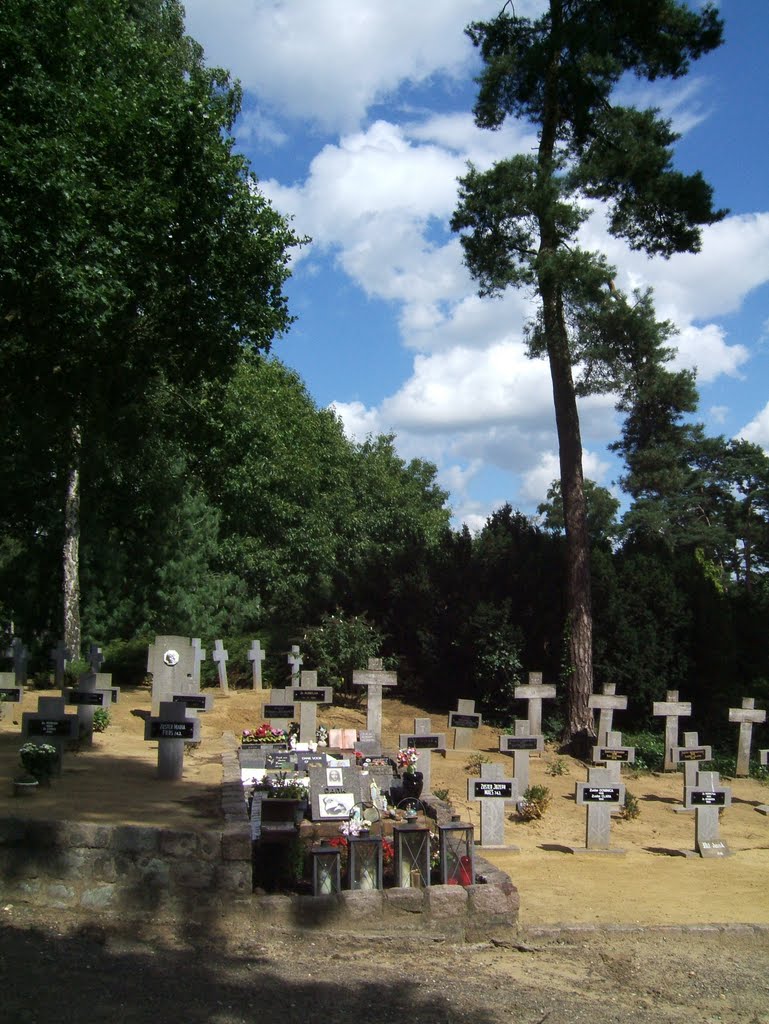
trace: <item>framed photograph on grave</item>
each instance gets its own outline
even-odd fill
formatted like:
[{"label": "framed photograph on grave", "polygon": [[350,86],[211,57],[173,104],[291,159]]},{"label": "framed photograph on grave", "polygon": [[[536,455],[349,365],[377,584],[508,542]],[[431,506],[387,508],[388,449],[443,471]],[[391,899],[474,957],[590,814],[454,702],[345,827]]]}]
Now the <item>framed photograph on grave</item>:
[{"label": "framed photograph on grave", "polygon": [[355,798],[353,793],[321,793],[319,796],[319,817],[323,820],[335,820],[348,819],[355,803]]},{"label": "framed photograph on grave", "polygon": [[343,784],[343,773],[341,767],[326,767],[326,783],[327,787],[341,787]]}]

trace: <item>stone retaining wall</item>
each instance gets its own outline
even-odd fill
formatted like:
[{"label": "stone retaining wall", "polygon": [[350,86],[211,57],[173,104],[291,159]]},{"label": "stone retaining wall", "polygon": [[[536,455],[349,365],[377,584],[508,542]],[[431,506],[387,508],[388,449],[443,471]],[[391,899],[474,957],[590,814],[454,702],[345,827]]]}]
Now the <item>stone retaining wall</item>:
[{"label": "stone retaining wall", "polygon": [[[204,907],[226,914],[228,908],[247,913],[267,929],[322,928],[360,932],[397,934],[406,926],[462,941],[517,926],[519,895],[508,877],[477,857],[476,876],[485,883],[466,887],[438,885],[423,889],[343,892],[329,897],[252,895],[252,845],[234,736],[227,736],[223,764],[222,805],[224,824],[222,829],[193,831],[62,821],[38,821],[16,817],[0,818],[0,898],[55,908],[126,914],[148,912],[163,916],[197,915]],[[435,808],[439,821],[447,812],[443,806]]]}]

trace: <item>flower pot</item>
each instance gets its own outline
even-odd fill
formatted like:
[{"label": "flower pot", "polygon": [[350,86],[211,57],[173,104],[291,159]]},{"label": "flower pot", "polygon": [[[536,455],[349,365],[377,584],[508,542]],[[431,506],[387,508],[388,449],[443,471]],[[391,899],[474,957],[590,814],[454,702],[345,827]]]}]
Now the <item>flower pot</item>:
[{"label": "flower pot", "polygon": [[13,786],[14,788],[14,796],[20,798],[34,796],[38,790],[39,784],[37,780],[14,780]]},{"label": "flower pot", "polygon": [[412,773],[406,772],[401,776],[401,781],[404,797],[420,798],[423,787],[423,772],[416,771]]},{"label": "flower pot", "polygon": [[266,798],[262,804],[262,821],[272,823],[280,822],[293,824],[298,827],[304,818],[308,805],[307,798]]}]

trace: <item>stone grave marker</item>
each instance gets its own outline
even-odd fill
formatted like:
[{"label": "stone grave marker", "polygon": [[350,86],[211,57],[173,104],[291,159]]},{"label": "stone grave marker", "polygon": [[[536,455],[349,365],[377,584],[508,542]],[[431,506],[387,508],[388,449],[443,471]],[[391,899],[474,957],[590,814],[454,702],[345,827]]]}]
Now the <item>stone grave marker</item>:
[{"label": "stone grave marker", "polygon": [[704,858],[712,858],[730,856],[731,852],[726,844],[720,839],[719,828],[719,814],[721,809],[731,805],[731,789],[719,785],[719,773],[699,771],[697,775],[697,784],[686,789],[685,805],[687,809],[693,809],[695,813],[695,851],[682,851],[688,856],[699,854]]},{"label": "stone grave marker", "polygon": [[601,853],[624,854],[624,850],[610,847],[611,812],[623,805],[625,798],[625,784],[615,782],[610,771],[605,768],[589,768],[587,782],[577,782],[576,787],[576,801],[578,805],[586,807],[586,844],[584,848],[572,848],[573,853]]},{"label": "stone grave marker", "polygon": [[515,803],[519,794],[516,780],[505,777],[503,766],[496,764],[483,763],[481,767],[481,778],[467,778],[468,800],[480,803],[480,826],[479,845],[483,847],[505,847],[504,828],[506,804]]},{"label": "stone grave marker", "polygon": [[164,780],[177,780],[182,778],[185,742],[198,742],[200,738],[200,721],[196,718],[187,717],[187,710],[184,704],[170,700],[160,702],[159,716],[150,716],[145,722],[144,741],[158,741],[158,778]]},{"label": "stone grave marker", "polygon": [[191,712],[205,712],[210,711],[213,707],[213,695],[209,693],[197,692],[199,693],[184,693],[171,695],[171,702],[183,705],[189,714]]},{"label": "stone grave marker", "polygon": [[627,696],[616,696],[616,683],[603,683],[602,694],[591,694],[588,703],[589,708],[599,711],[599,720],[597,734],[597,744],[601,746],[605,745],[608,733],[612,731],[614,711],[627,709],[628,700]]},{"label": "stone grave marker", "polygon": [[338,767],[327,763],[326,767],[315,765],[309,765],[311,816],[314,822],[348,820],[354,805],[361,802],[362,795],[361,772],[357,767]]},{"label": "stone grave marker", "polygon": [[697,732],[685,732],[684,737],[684,745],[674,747],[672,753],[673,760],[676,764],[683,763],[684,769],[684,784],[682,802],[682,806],[673,808],[678,813],[691,813],[693,809],[685,807],[686,791],[687,787],[694,788],[696,784],[701,762],[711,761],[712,755],[712,746],[700,745]]},{"label": "stone grave marker", "polygon": [[518,791],[521,796],[529,786],[529,758],[531,754],[539,752],[543,748],[544,740],[542,736],[534,736],[530,734],[530,728],[528,720],[516,720],[514,724],[514,735],[504,734],[499,736],[499,746],[500,752],[512,754],[513,758],[514,776],[518,784]]},{"label": "stone grave marker", "polygon": [[266,652],[262,650],[260,640],[252,640],[251,646],[248,652],[248,659],[252,664],[252,686],[254,690],[262,690],[262,664],[266,657]]},{"label": "stone grave marker", "polygon": [[14,637],[9,648],[4,652],[4,656],[12,660],[15,685],[23,688],[27,684],[28,662],[28,650],[20,638]]},{"label": "stone grave marker", "polygon": [[528,678],[528,684],[519,686],[514,688],[514,699],[524,699],[528,701],[528,719],[530,731],[530,735],[537,736],[542,734],[542,702],[546,699],[554,699],[556,695],[556,686],[542,684],[542,672],[530,672]]},{"label": "stone grave marker", "polygon": [[296,645],[293,645],[290,652],[287,656],[287,660],[290,668],[290,686],[300,686],[300,672],[303,659],[300,652],[300,648]]},{"label": "stone grave marker", "polygon": [[680,717],[691,717],[691,702],[679,702],[679,690],[668,690],[665,701],[653,702],[653,715],[665,717],[665,746],[663,771],[674,771],[676,766],[673,757],[673,748],[679,746],[679,728],[678,721]]},{"label": "stone grave marker", "polygon": [[199,682],[195,682],[195,675],[199,667],[200,648],[193,646],[194,642],[185,637],[169,635],[155,636],[155,642],[149,646],[147,669],[152,675],[152,714],[159,714],[161,702],[171,702],[173,694],[197,693],[200,689]]},{"label": "stone grave marker", "polygon": [[219,640],[215,640],[214,651],[212,654],[212,661],[216,664],[220,688],[224,693],[229,691],[226,663],[229,657],[228,652],[224,647],[223,642],[220,638]]},{"label": "stone grave marker", "polygon": [[397,673],[383,670],[383,661],[379,658],[369,658],[367,670],[354,670],[352,680],[353,686],[365,686],[367,690],[367,731],[374,734],[375,742],[381,745],[382,739],[382,709],[383,687],[395,687],[397,683]]},{"label": "stone grave marker", "polygon": [[193,672],[192,675],[195,689],[199,690],[201,686],[201,670],[202,662],[206,660],[207,651],[202,648],[202,643],[201,638],[192,638],[190,642],[194,652]]},{"label": "stone grave marker", "polygon": [[[763,766],[769,766],[769,749],[760,749],[759,752],[760,764]],[[769,816],[769,805],[765,804],[761,804],[755,808],[758,812]]]},{"label": "stone grave marker", "polygon": [[379,756],[382,752],[382,743],[377,738],[374,732],[367,729],[362,729],[357,731],[357,737],[355,749],[366,756]]},{"label": "stone grave marker", "polygon": [[755,699],[745,697],[742,701],[742,707],[738,709],[734,708],[729,708],[729,721],[739,723],[739,731],[737,761],[735,774],[739,777],[747,777],[749,773],[749,765],[752,737],[752,728],[754,724],[760,724],[766,722],[766,711],[755,709]]},{"label": "stone grave marker", "polygon": [[413,734],[399,734],[399,748],[414,748],[417,752],[417,761],[416,770],[423,774],[423,791],[426,795],[431,793],[431,758],[432,752],[441,751],[446,752],[446,734],[432,732],[431,720],[427,718],[415,718]]},{"label": "stone grave marker", "polygon": [[59,776],[61,772],[64,746],[69,741],[78,739],[78,720],[76,715],[66,714],[64,697],[39,697],[37,712],[22,712],[22,736],[24,740],[35,743],[52,745],[57,750],[57,760],[52,773]]},{"label": "stone grave marker", "polygon": [[482,717],[480,713],[475,712],[475,700],[459,699],[456,712],[449,712],[448,721],[448,727],[455,730],[454,739],[454,749],[473,749],[477,744],[476,738],[482,723]]},{"label": "stone grave marker", "polygon": [[296,706],[292,699],[292,687],[281,689],[273,689],[269,691],[269,699],[263,708],[263,716],[273,728],[288,730],[292,721],[296,720]]},{"label": "stone grave marker", "polygon": [[[604,743],[593,747],[593,761],[604,767],[615,785],[620,785],[622,781],[621,769],[623,764],[633,763],[635,759],[635,748],[622,745],[622,733],[618,731],[610,731],[607,735]],[[619,814],[620,807],[618,806],[612,809],[612,813]]]},{"label": "stone grave marker", "polygon": [[14,672],[0,672],[0,694],[3,704],[16,703],[21,704],[23,697],[23,687],[18,681]]},{"label": "stone grave marker", "polygon": [[87,657],[91,672],[99,675],[101,667],[105,660],[103,655],[102,648],[96,644],[92,644],[89,649],[88,659]]},{"label": "stone grave marker", "polygon": [[292,702],[299,705],[300,734],[298,739],[303,743],[314,743],[316,739],[317,724],[317,709],[320,704],[328,705],[333,703],[333,687],[318,687],[317,670],[301,670],[299,684],[292,687]]},{"label": "stone grave marker", "polygon": [[71,659],[71,651],[65,646],[64,641],[60,640],[54,648],[49,652],[51,660],[54,665],[54,686],[63,690],[64,682],[64,673]]},{"label": "stone grave marker", "polygon": [[112,702],[111,689],[99,689],[98,684],[98,676],[96,672],[90,671],[82,674],[79,678],[77,688],[65,688],[65,696],[67,704],[77,706],[78,730],[80,741],[84,746],[91,746],[93,742],[93,729],[94,713],[97,707],[102,708],[108,708]]}]

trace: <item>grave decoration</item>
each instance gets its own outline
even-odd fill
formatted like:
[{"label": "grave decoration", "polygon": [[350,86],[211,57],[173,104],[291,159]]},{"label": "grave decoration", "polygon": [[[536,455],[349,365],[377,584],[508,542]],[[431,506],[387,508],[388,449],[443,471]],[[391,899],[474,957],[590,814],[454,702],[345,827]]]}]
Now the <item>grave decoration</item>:
[{"label": "grave decoration", "polygon": [[482,717],[480,713],[475,712],[475,700],[459,699],[456,712],[450,712],[448,718],[448,727],[455,730],[454,741],[454,749],[472,749],[476,742],[477,730],[482,726]]},{"label": "grave decoration", "polygon": [[749,773],[749,766],[752,737],[752,729],[754,724],[760,724],[766,722],[766,711],[755,709],[755,700],[751,698],[743,698],[741,708],[729,708],[729,721],[739,723],[738,753],[735,773],[737,777],[747,777]]},{"label": "grave decoration", "polygon": [[556,687],[552,685],[545,685],[542,681],[543,677],[541,672],[530,672],[528,676],[528,684],[514,687],[514,699],[526,699],[528,708],[527,715],[531,735],[537,736],[542,734],[542,704],[544,699],[556,699]]},{"label": "grave decoration", "polygon": [[674,771],[676,766],[672,756],[673,748],[679,746],[679,733],[678,718],[691,716],[691,702],[679,702],[679,690],[668,690],[665,701],[653,702],[653,715],[665,717],[665,747],[663,771]]},{"label": "grave decoration", "polygon": [[699,744],[698,732],[685,732],[684,737],[684,745],[674,747],[671,753],[673,761],[677,764],[682,763],[684,770],[684,780],[682,806],[673,808],[678,813],[692,813],[692,808],[685,807],[686,793],[687,787],[696,787],[697,777],[702,762],[706,762],[712,760],[712,750],[710,746]]},{"label": "grave decoration", "polygon": [[415,765],[416,771],[422,775],[423,789],[426,793],[431,793],[431,761],[433,752],[446,752],[446,737],[444,733],[433,733],[431,726],[431,720],[427,718],[415,718],[414,723],[414,732],[410,734],[399,734],[399,745],[401,749],[409,749],[416,752],[416,760]]},{"label": "grave decoration", "polygon": [[362,830],[356,835],[348,835],[348,887],[352,890],[377,890],[383,888],[383,840],[381,836],[370,835],[367,830]]},{"label": "grave decoration", "polygon": [[586,844],[584,848],[571,848],[573,853],[600,853],[625,854],[624,850],[610,847],[611,810],[621,807],[625,799],[625,786],[615,781],[612,772],[605,768],[589,768],[587,782],[577,782],[576,787],[576,800],[578,805],[586,807]]},{"label": "grave decoration", "polygon": [[513,754],[513,772],[518,784],[518,791],[521,795],[529,787],[529,758],[531,754],[540,752],[544,746],[544,737],[540,735],[534,736],[530,734],[530,726],[528,720],[516,720],[514,724],[514,735],[504,734],[499,737],[499,746],[500,752]]},{"label": "grave decoration", "polygon": [[615,710],[627,710],[628,696],[616,696],[616,685],[612,683],[603,683],[602,694],[594,694],[590,696],[588,703],[590,709],[599,711],[599,720],[597,734],[597,741],[599,746],[605,746],[607,734],[613,730],[613,715]]},{"label": "grave decoration", "polygon": [[41,784],[49,784],[51,776],[55,773],[59,757],[56,747],[51,744],[27,742],[20,747],[19,752],[20,764],[26,776],[16,781],[34,780]]},{"label": "grave decoration", "polygon": [[474,884],[475,879],[474,866],[474,828],[472,824],[460,823],[458,815],[453,815],[451,823],[439,825],[440,873],[440,884],[468,886]]},{"label": "grave decoration", "polygon": [[364,686],[367,690],[367,724],[366,729],[372,736],[369,742],[379,748],[374,750],[367,750],[368,753],[381,753],[382,733],[382,709],[383,687],[394,687],[398,684],[396,672],[384,671],[383,662],[381,658],[369,658],[367,670],[354,670],[352,678],[353,686]]},{"label": "grave decoration", "polygon": [[311,816],[313,821],[336,821],[349,820],[354,806],[361,803],[362,795],[361,771],[355,767],[327,762],[327,766],[308,765],[310,787]]},{"label": "grave decoration", "polygon": [[685,807],[695,811],[695,851],[681,851],[688,856],[699,854],[702,858],[713,858],[730,856],[731,852],[726,843],[719,838],[719,816],[721,810],[731,805],[731,789],[719,785],[719,773],[699,771],[697,775],[696,786],[686,788]]},{"label": "grave decoration", "polygon": [[398,766],[404,797],[420,798],[422,792],[423,784],[423,773],[417,770],[418,760],[418,750],[410,747],[399,749],[396,758],[396,762]]},{"label": "grave decoration", "polygon": [[480,803],[480,832],[479,845],[483,847],[500,848],[505,847],[504,831],[505,811],[506,804],[515,803],[518,797],[518,785],[516,780],[505,777],[503,765],[485,763],[481,765],[481,778],[468,778],[467,783],[468,800]]},{"label": "grave decoration", "polygon": [[340,866],[341,852],[338,846],[330,844],[326,844],[318,846],[311,847],[313,882],[313,895],[318,896],[335,894],[341,891],[341,873]]},{"label": "grave decoration", "polygon": [[61,774],[63,751],[66,744],[71,741],[76,741],[78,737],[78,720],[76,715],[66,714],[64,698],[40,697],[38,701],[38,708],[36,712],[22,712],[22,736],[31,743],[49,744],[55,748],[57,753],[56,763],[51,774],[57,776]]},{"label": "grave decoration", "polygon": [[425,888],[431,885],[431,835],[428,827],[416,824],[397,824],[393,828],[395,886],[406,888]]},{"label": "grave decoration", "polygon": [[241,742],[242,746],[288,744],[289,738],[287,730],[276,728],[267,723],[262,723],[259,727],[254,730],[247,729],[242,731]]},{"label": "grave decoration", "polygon": [[158,778],[162,780],[177,780],[183,777],[184,742],[198,742],[200,738],[200,721],[196,718],[188,717],[187,708],[182,704],[168,700],[160,702],[159,714],[148,718],[145,722],[144,741],[158,741]]}]

